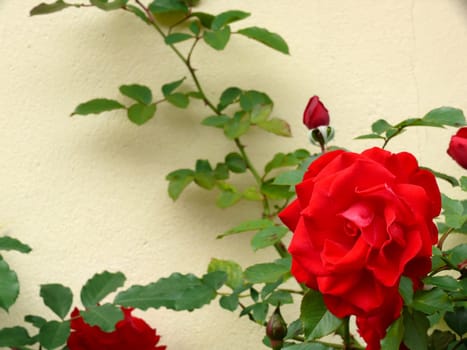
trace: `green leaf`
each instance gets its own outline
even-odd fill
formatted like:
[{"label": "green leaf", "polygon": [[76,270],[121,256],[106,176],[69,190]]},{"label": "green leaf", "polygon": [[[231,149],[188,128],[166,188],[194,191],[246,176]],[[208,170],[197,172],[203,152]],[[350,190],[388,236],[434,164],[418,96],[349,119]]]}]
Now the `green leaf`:
[{"label": "green leaf", "polygon": [[373,123],[371,127],[373,132],[379,135],[391,128],[393,127],[393,126],[383,119],[380,119]]},{"label": "green leaf", "polygon": [[268,104],[264,105],[255,105],[252,110],[250,117],[253,124],[264,122],[268,119],[272,112],[272,104]]},{"label": "green leaf", "polygon": [[399,291],[406,305],[411,305],[413,301],[413,297],[414,293],[413,284],[412,280],[408,277],[402,276],[400,280],[399,287]]},{"label": "green leaf", "polygon": [[467,192],[467,176],[462,176],[460,179],[460,185],[462,190]]},{"label": "green leaf", "polygon": [[445,349],[449,349],[448,345],[456,339],[455,335],[451,332],[447,331],[434,330],[432,334],[430,335],[429,340],[429,349],[432,350]]},{"label": "green leaf", "polygon": [[22,327],[17,326],[13,327],[0,329],[0,347],[21,347],[27,345],[31,345],[36,342],[28,333],[26,329]]},{"label": "green leaf", "polygon": [[304,174],[305,173],[301,170],[293,170],[285,172],[284,172],[280,174],[274,179],[273,184],[278,185],[283,185],[294,186],[302,181]]},{"label": "green leaf", "polygon": [[230,28],[229,26],[226,26],[221,29],[213,31],[205,31],[203,37],[204,41],[210,46],[216,50],[223,50],[226,46],[230,38],[231,33]]},{"label": "green leaf", "polygon": [[284,199],[289,199],[295,195],[295,193],[291,191],[290,190],[290,186],[278,185],[273,184],[271,181],[270,181],[263,183],[263,184],[261,188],[261,192],[271,199],[279,200]]},{"label": "green leaf", "polygon": [[98,8],[106,11],[115,10],[119,9],[125,6],[128,1],[129,0],[116,0],[112,1],[104,0],[90,0],[90,3]]},{"label": "green leaf", "polygon": [[239,30],[238,33],[247,37],[251,39],[257,40],[265,45],[285,54],[289,54],[289,49],[287,44],[284,39],[277,34],[271,32],[266,29],[253,26],[255,27],[250,27]]},{"label": "green leaf", "polygon": [[404,333],[404,326],[402,317],[401,317],[394,321],[388,329],[385,338],[381,342],[381,350],[400,350],[400,345],[402,341]]},{"label": "green leaf", "polygon": [[252,231],[263,229],[269,227],[274,226],[274,224],[271,220],[267,219],[261,219],[259,220],[251,220],[243,222],[240,224],[226,231],[222,234],[217,236],[218,239],[227,236],[234,234]]},{"label": "green leaf", "polygon": [[249,90],[243,92],[240,97],[240,106],[244,111],[253,112],[254,109],[258,107],[269,105],[272,107],[273,102],[267,94],[254,90]]},{"label": "green leaf", "polygon": [[242,198],[242,194],[241,194],[236,190],[232,188],[228,188],[230,189],[222,190],[218,197],[216,201],[216,205],[220,208],[226,208],[231,206],[235,204]]},{"label": "green leaf", "polygon": [[309,158],[311,156],[307,150],[299,149],[294,152],[285,154],[281,152],[274,155],[273,159],[266,164],[265,168],[265,172],[268,173],[274,169],[282,167],[294,166],[300,164],[302,160]]},{"label": "green leaf", "polygon": [[262,201],[263,197],[263,196],[256,186],[250,186],[244,190],[242,194],[243,196],[246,200],[255,201]]},{"label": "green leaf", "polygon": [[81,311],[80,314],[86,323],[92,326],[97,326],[105,332],[111,332],[115,330],[115,324],[124,318],[122,310],[118,307],[111,304],[107,303],[99,306],[95,305],[87,307],[85,311]]},{"label": "green leaf", "polygon": [[325,345],[318,343],[301,343],[303,344],[285,345],[282,350],[331,350],[335,349],[333,347],[329,347]]},{"label": "green leaf", "polygon": [[234,293],[235,294],[229,295],[224,295],[220,298],[219,303],[221,307],[227,310],[231,311],[235,311],[237,308],[239,304],[239,300],[238,295]]},{"label": "green leaf", "polygon": [[217,107],[220,111],[221,111],[233,103],[239,98],[242,93],[242,90],[236,87],[230,87],[223,91],[221,95],[219,103]]},{"label": "green leaf", "polygon": [[201,123],[202,125],[214,127],[219,128],[224,128],[225,124],[229,121],[229,117],[225,115],[213,115],[215,116],[210,116],[205,118]]},{"label": "green leaf", "polygon": [[189,169],[180,169],[167,174],[166,178],[169,182],[168,192],[170,197],[174,200],[178,199],[178,198],[183,191],[194,179],[194,174],[193,170]]},{"label": "green leaf", "polygon": [[210,287],[216,290],[222,287],[225,283],[227,279],[227,274],[223,271],[213,271],[208,273],[202,277],[202,281],[205,285]]},{"label": "green leaf", "polygon": [[459,245],[445,252],[447,257],[454,266],[457,266],[464,262],[467,256],[467,244],[459,244]]},{"label": "green leaf", "polygon": [[225,180],[229,178],[229,170],[226,164],[222,163],[218,163],[215,168],[213,174],[215,179],[218,180]]},{"label": "green leaf", "polygon": [[81,104],[79,104],[71,115],[80,115],[97,114],[108,111],[126,108],[117,101],[109,99],[101,98],[96,98],[98,99],[93,99]]},{"label": "green leaf", "polygon": [[447,291],[454,292],[456,292],[460,290],[460,286],[458,281],[454,278],[451,276],[436,276],[432,277],[428,277],[423,280],[424,284],[436,286],[441,288]]},{"label": "green leaf", "polygon": [[441,107],[432,110],[425,115],[422,119],[425,121],[438,123],[444,125],[459,127],[460,126],[466,125],[465,117],[462,110],[456,108],[448,107]]},{"label": "green leaf", "polygon": [[281,290],[275,291],[274,291],[265,301],[274,306],[279,306],[287,304],[291,304],[294,302],[291,293],[286,291]]},{"label": "green leaf", "polygon": [[3,236],[1,237],[0,238],[0,250],[6,250],[11,251],[9,250],[17,251],[23,253],[29,253],[31,250],[31,248],[17,239],[7,236]]},{"label": "green leaf", "polygon": [[129,120],[138,125],[141,125],[145,123],[154,117],[156,110],[156,104],[147,105],[138,103],[133,105],[128,109],[127,114]]},{"label": "green leaf", "polygon": [[49,4],[45,3],[41,3],[30,10],[30,14],[31,16],[38,15],[48,14],[61,11],[62,10],[66,8],[74,6],[74,5],[66,3],[62,0],[57,0],[56,2]]},{"label": "green leaf", "polygon": [[255,251],[273,245],[278,242],[287,234],[288,230],[285,226],[272,226],[261,230],[252,237],[251,243],[252,249]]},{"label": "green leaf", "polygon": [[241,136],[247,132],[250,126],[250,122],[249,117],[247,113],[236,113],[233,118],[228,120],[224,127],[224,133],[229,139],[233,140]]},{"label": "green leaf", "polygon": [[191,15],[191,17],[196,17],[205,28],[211,28],[211,25],[215,17],[215,16],[212,15],[207,13],[201,12],[193,12]]},{"label": "green leaf", "polygon": [[115,299],[115,303],[123,306],[134,307],[144,310],[151,308],[158,308],[163,307],[174,310],[191,310],[199,308],[211,302],[216,296],[216,290],[209,285],[203,282],[203,280],[191,274],[183,275],[179,273],[174,273],[168,277],[160,279],[156,282],[145,286],[133,286],[127,290],[119,293]]},{"label": "green leaf", "polygon": [[19,294],[19,284],[17,276],[15,272],[11,270],[9,266],[5,261],[0,258],[0,307],[6,311],[14,304]]},{"label": "green leaf", "polygon": [[148,105],[152,102],[152,93],[150,89],[146,86],[137,84],[133,84],[129,85],[123,85],[119,87],[119,90],[122,94],[143,104]]},{"label": "green leaf", "polygon": [[55,321],[50,321],[41,327],[39,334],[39,341],[42,347],[48,350],[55,349],[65,344],[67,340],[70,333],[70,322],[68,321],[61,322]]},{"label": "green leaf", "polygon": [[429,327],[429,321],[423,313],[416,311],[410,312],[408,309],[404,309],[403,314],[404,338],[404,343],[409,349],[414,350],[427,350],[427,331]]},{"label": "green leaf", "polygon": [[354,138],[356,139],[384,139],[382,140],[386,139],[382,136],[377,134],[363,134],[365,135],[361,135],[357,137]]},{"label": "green leaf", "polygon": [[47,324],[47,320],[40,316],[32,315],[26,315],[24,318],[25,322],[27,322],[31,324],[35,327],[37,328],[41,328],[46,322]]},{"label": "green leaf", "polygon": [[341,325],[342,321],[330,313],[327,309],[322,296],[318,291],[311,290],[303,297],[300,312],[300,318],[303,324],[306,339],[314,339],[322,337],[331,333],[337,329]]},{"label": "green leaf", "polygon": [[187,107],[189,104],[189,99],[187,95],[182,93],[174,93],[166,96],[166,100],[173,105],[179,108],[187,108]]},{"label": "green leaf", "polygon": [[182,0],[154,0],[149,6],[150,11],[153,13],[157,14],[175,12],[179,12],[188,13],[189,9],[185,2]]},{"label": "green leaf", "polygon": [[417,291],[414,296],[414,299],[412,305],[413,308],[419,311],[421,311],[427,314],[432,314],[438,311],[443,311],[452,310],[452,305],[446,292],[439,288],[434,288],[427,291]]},{"label": "green leaf", "polygon": [[290,271],[288,267],[278,263],[259,263],[261,264],[256,264],[249,267],[244,271],[244,276],[247,281],[251,283],[271,283],[276,281]]},{"label": "green leaf", "polygon": [[194,37],[190,34],[186,33],[174,33],[167,35],[165,38],[165,43],[169,45],[173,45],[173,44],[185,41],[193,38]]},{"label": "green leaf", "polygon": [[71,289],[60,284],[45,284],[41,286],[40,291],[40,295],[43,300],[45,305],[49,307],[56,315],[62,319],[66,317],[70,310],[72,303],[73,299],[73,295]]},{"label": "green leaf", "polygon": [[240,154],[236,152],[233,152],[228,154],[225,158],[225,162],[229,169],[231,171],[235,173],[244,173],[247,169],[247,165],[244,159]]},{"label": "green leaf", "polygon": [[126,279],[123,273],[119,272],[114,273],[106,271],[102,272],[103,273],[96,274],[87,281],[81,290],[80,296],[82,304],[87,308],[89,308],[98,304],[108,295],[124,285]]},{"label": "green leaf", "polygon": [[227,276],[227,279],[225,283],[229,287],[234,290],[243,286],[243,272],[241,266],[237,263],[233,261],[227,260],[223,260],[212,258],[208,266],[208,272],[221,271],[225,272]]},{"label": "green leaf", "polygon": [[457,333],[461,338],[467,331],[467,307],[456,307],[453,311],[445,312],[444,319],[450,328]]},{"label": "green leaf", "polygon": [[182,79],[172,82],[168,83],[163,85],[161,89],[164,96],[166,97],[171,94],[174,91],[181,85],[186,78],[187,77],[183,77]]},{"label": "green leaf", "polygon": [[213,21],[211,25],[211,29],[215,30],[219,30],[220,29],[226,25],[236,21],[238,21],[250,16],[250,13],[245,12],[237,10],[231,10],[222,13],[216,16]]},{"label": "green leaf", "polygon": [[276,135],[290,137],[291,135],[291,130],[289,125],[285,120],[278,118],[273,118],[266,120],[257,122],[256,125],[261,128]]},{"label": "green leaf", "polygon": [[195,36],[199,35],[201,29],[200,24],[196,21],[194,21],[189,24],[189,29]]},{"label": "green leaf", "polygon": [[212,189],[216,184],[216,179],[214,176],[213,170],[208,160],[198,159],[196,163],[194,177],[194,181],[201,187],[207,189]]},{"label": "green leaf", "polygon": [[458,181],[455,177],[439,172],[434,170],[427,167],[422,167],[420,168],[425,169],[433,173],[437,178],[447,181],[451,186],[456,187],[454,186],[459,186],[459,182]]}]

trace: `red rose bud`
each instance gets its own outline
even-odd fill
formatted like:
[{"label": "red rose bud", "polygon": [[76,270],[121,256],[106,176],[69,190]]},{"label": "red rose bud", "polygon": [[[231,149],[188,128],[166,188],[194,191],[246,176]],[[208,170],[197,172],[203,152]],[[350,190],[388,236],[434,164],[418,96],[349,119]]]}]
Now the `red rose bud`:
[{"label": "red rose bud", "polygon": [[467,169],[467,127],[462,127],[464,128],[459,129],[455,135],[451,137],[450,143],[447,152],[459,165],[466,169]]},{"label": "red rose bud", "polygon": [[281,349],[283,342],[282,343],[283,338],[287,335],[287,326],[280,312],[279,307],[277,307],[268,322],[266,328],[266,334],[271,341],[271,345],[273,349]]},{"label": "red rose bud", "polygon": [[320,101],[318,96],[314,96],[310,98],[310,99],[305,109],[303,116],[303,123],[309,128],[307,129],[312,129],[316,128],[320,126],[325,126],[329,125],[330,119],[329,114],[327,110],[321,101]]}]

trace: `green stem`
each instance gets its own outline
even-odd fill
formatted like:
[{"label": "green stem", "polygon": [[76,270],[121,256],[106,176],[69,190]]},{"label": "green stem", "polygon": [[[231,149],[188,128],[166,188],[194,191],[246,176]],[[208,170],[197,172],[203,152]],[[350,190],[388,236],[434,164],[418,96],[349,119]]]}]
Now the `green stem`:
[{"label": "green stem", "polygon": [[350,317],[346,317],[343,321],[344,321],[344,330],[343,339],[344,345],[343,349],[346,350],[350,350],[351,348],[351,344],[350,325]]}]

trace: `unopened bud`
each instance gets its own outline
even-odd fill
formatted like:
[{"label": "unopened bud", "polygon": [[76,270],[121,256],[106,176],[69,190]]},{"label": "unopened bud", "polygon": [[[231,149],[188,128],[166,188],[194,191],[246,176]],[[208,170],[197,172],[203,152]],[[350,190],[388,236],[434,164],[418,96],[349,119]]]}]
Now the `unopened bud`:
[{"label": "unopened bud", "polygon": [[266,334],[270,340],[272,348],[275,350],[281,349],[283,344],[283,340],[287,334],[287,326],[280,312],[279,307],[277,307],[268,322],[266,328]]},{"label": "unopened bud", "polygon": [[309,139],[311,143],[317,146],[323,147],[330,141],[334,138],[334,133],[335,135],[334,129],[330,126],[320,126],[318,127],[310,130],[309,133]]}]

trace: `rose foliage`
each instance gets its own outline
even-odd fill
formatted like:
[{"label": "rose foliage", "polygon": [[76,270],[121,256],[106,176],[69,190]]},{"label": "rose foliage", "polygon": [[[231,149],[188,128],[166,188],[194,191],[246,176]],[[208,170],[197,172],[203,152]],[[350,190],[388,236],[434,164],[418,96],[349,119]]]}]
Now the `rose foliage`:
[{"label": "rose foliage", "polygon": [[[109,16],[117,12],[139,22],[141,30],[153,31],[161,39],[158,43],[174,53],[186,72],[168,81],[157,81],[165,74],[154,74],[160,67],[156,61],[149,59],[157,90],[145,85],[125,82],[118,87],[120,98],[92,98],[78,105],[71,114],[75,116],[106,114],[127,119],[136,126],[150,123],[155,115],[170,110],[159,106],[168,104],[182,114],[197,99],[197,111],[204,108],[199,124],[225,137],[227,155],[213,160],[211,154],[203,154],[191,165],[186,165],[167,174],[168,196],[177,201],[188,186],[215,193],[215,206],[224,209],[247,202],[250,217],[216,236],[229,241],[242,234],[251,234],[250,247],[253,251],[267,249],[267,258],[247,267],[236,261],[213,256],[203,275],[175,273],[144,285],[125,286],[124,273],[103,271],[91,277],[78,292],[82,308],[71,310],[75,303],[72,288],[56,283],[40,285],[40,297],[54,317],[27,314],[24,319],[28,326],[0,327],[0,347],[25,350],[41,349],[98,350],[163,350],[158,333],[145,321],[132,315],[132,311],[164,308],[176,311],[193,311],[217,300],[221,308],[237,314],[264,334],[262,345],[242,344],[245,348],[266,348],[290,350],[368,349],[373,350],[467,350],[467,244],[462,244],[467,234],[467,177],[460,172],[454,176],[422,166],[409,151],[397,153],[389,151],[396,137],[414,127],[436,127],[441,132],[452,133],[452,127],[460,130],[441,146],[460,165],[459,172],[467,168],[467,127],[462,109],[441,106],[424,115],[395,122],[381,119],[374,122],[369,133],[357,137],[378,146],[356,153],[330,144],[335,133],[328,110],[318,96],[303,99],[303,121],[313,147],[304,137],[301,148],[285,152],[274,152],[266,159],[251,155],[256,150],[274,148],[257,147],[255,143],[271,139],[262,134],[291,137],[290,124],[273,113],[274,103],[268,94],[248,87],[226,86],[219,92],[207,87],[198,72],[204,68],[193,66],[192,58],[200,48],[210,51],[201,56],[206,59],[227,47],[231,40],[250,39],[284,54],[290,53],[286,41],[279,35],[259,26],[243,26],[241,21],[251,14],[237,9],[210,14],[196,0],[86,0],[79,2],[57,1],[36,5],[30,13],[39,26],[44,22],[40,15],[64,11],[102,11]],[[20,291],[17,275],[0,255],[0,308],[7,311],[14,306]],[[30,252],[29,246],[9,236],[0,238],[0,251]],[[439,181],[449,183],[456,198],[439,193]],[[222,349],[227,346],[220,335],[216,344],[206,344],[204,349]],[[355,316],[358,334],[351,331],[350,316]],[[181,324],[177,332],[190,333],[191,328]],[[205,68],[222,61],[203,62]],[[158,318],[158,330],[166,320]],[[181,69],[175,68],[169,72],[175,75]],[[237,58],[243,58],[245,46]],[[170,339],[164,338],[170,350]]]}]

